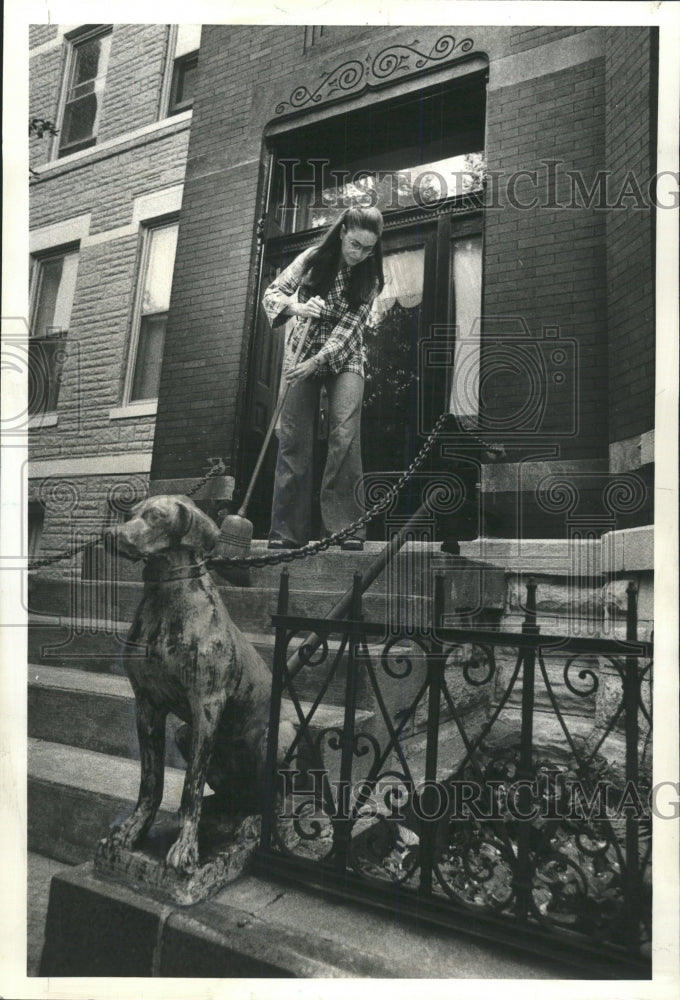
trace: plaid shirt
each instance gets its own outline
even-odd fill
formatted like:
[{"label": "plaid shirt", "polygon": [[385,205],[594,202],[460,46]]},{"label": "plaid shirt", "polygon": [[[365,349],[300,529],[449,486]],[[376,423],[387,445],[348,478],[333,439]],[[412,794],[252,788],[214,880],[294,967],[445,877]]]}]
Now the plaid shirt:
[{"label": "plaid shirt", "polygon": [[[322,362],[318,370],[319,375],[344,372],[355,372],[363,377],[366,357],[363,340],[363,333],[377,290],[377,286],[369,301],[354,309],[349,306],[345,293],[348,286],[350,269],[343,261],[325,300],[320,319],[312,321],[306,342],[298,361],[304,361],[316,355]],[[312,247],[302,253],[270,284],[263,296],[263,306],[273,328],[277,327],[291,318],[281,314],[298,289],[298,301],[305,302],[312,296],[309,287],[300,283],[308,270],[308,259],[317,247]],[[295,351],[304,319],[297,317],[290,339],[290,348]]]}]

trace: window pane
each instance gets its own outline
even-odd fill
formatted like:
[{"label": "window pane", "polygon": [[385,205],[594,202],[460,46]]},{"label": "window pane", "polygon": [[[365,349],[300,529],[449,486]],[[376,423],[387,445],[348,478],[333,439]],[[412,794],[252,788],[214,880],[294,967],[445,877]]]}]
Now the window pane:
[{"label": "window pane", "polygon": [[102,38],[93,38],[77,46],[74,57],[75,64],[73,74],[72,85],[76,85],[88,80],[94,80],[98,75],[98,71],[102,41]]},{"label": "window pane", "polygon": [[78,253],[74,252],[65,255],[62,259],[62,271],[53,320],[54,329],[65,332],[70,328],[72,306],[74,301],[76,280],[78,265]]},{"label": "window pane", "polygon": [[178,25],[176,44],[174,56],[178,58],[199,49],[201,36],[201,25],[183,24]]},{"label": "window pane", "polygon": [[60,385],[59,381],[62,365],[63,342],[61,338],[55,337],[45,340],[29,339],[28,413],[32,415],[55,411],[57,407]]},{"label": "window pane", "polygon": [[451,269],[451,280],[453,284],[455,307],[455,313],[449,320],[457,329],[454,364],[451,387],[450,410],[458,416],[477,417],[479,408],[479,383],[481,314],[482,298],[482,244],[481,235],[452,240]]},{"label": "window pane", "polygon": [[422,247],[387,253],[384,258],[385,287],[375,302],[364,338],[367,363],[362,422],[380,432],[363,436],[362,451],[366,468],[403,469],[409,464],[409,435],[417,404],[417,348],[423,288],[425,252]]},{"label": "window pane", "polygon": [[74,102],[66,107],[62,129],[62,140],[61,147],[65,148],[92,139],[94,134],[94,125],[97,114],[97,96],[91,94]]},{"label": "window pane", "polygon": [[146,316],[142,320],[139,336],[133,384],[130,401],[156,398],[158,394],[167,316],[168,315]]},{"label": "window pane", "polygon": [[358,171],[343,184],[333,183],[322,191],[320,202],[312,201],[312,191],[300,192],[296,200],[294,231],[323,227],[331,224],[350,205],[376,206],[383,212],[420,205],[426,207],[447,198],[481,190],[485,168],[484,153],[477,152],[451,157],[425,164],[410,166],[406,164],[393,171],[374,172]]},{"label": "window pane", "polygon": [[48,336],[57,331],[65,332],[69,329],[72,305],[74,297],[78,262],[78,252],[73,252],[61,256],[35,262],[35,266],[39,268],[38,284],[34,306],[31,336],[40,338]]},{"label": "window pane", "polygon": [[37,292],[37,301],[35,306],[32,336],[39,337],[45,337],[54,326],[54,320],[56,305],[62,273],[63,261],[62,256],[51,260],[47,260],[40,263],[39,286]]},{"label": "window pane", "polygon": [[44,508],[41,504],[35,503],[29,503],[28,508],[28,558],[33,559],[37,558],[40,547],[44,521]]},{"label": "window pane", "polygon": [[111,32],[74,45],[73,61],[70,84],[67,94],[61,130],[60,151],[89,141],[96,137],[98,129],[98,116],[100,96],[103,91],[111,42]]},{"label": "window pane", "polygon": [[185,104],[193,101],[193,97],[198,65],[198,59],[196,57],[185,61],[178,67],[177,82],[175,97],[175,104]]},{"label": "window pane", "polygon": [[150,234],[150,246],[142,300],[142,315],[154,313],[167,312],[169,308],[171,288],[177,242],[178,226],[174,225],[152,230]]}]

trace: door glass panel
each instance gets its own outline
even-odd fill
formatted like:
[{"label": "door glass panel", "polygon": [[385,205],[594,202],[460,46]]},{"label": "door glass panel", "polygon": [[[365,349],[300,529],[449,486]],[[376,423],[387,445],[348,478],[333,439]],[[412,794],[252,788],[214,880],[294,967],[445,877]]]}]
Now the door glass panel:
[{"label": "door glass panel", "polygon": [[456,341],[449,403],[451,412],[463,417],[477,418],[479,406],[480,323],[482,300],[481,292],[482,280],[482,249],[481,234],[453,240],[451,246],[451,282],[453,286],[452,313],[448,322],[456,327]]},{"label": "door glass panel", "polygon": [[409,464],[409,435],[416,422],[418,401],[417,362],[419,321],[422,302],[425,252],[423,247],[387,253],[384,258],[385,287],[375,302],[365,337],[367,360],[362,423],[362,444],[365,471],[402,470]]},{"label": "door glass panel", "polygon": [[[484,152],[474,152],[420,165],[406,166],[393,171],[362,170],[342,184],[337,180],[318,193],[309,189],[297,192],[293,228],[297,231],[330,225],[349,205],[376,206],[384,213],[393,210],[410,208],[414,206],[426,207],[448,198],[481,190],[486,169]],[[328,172],[329,179],[333,180],[333,171]]]}]

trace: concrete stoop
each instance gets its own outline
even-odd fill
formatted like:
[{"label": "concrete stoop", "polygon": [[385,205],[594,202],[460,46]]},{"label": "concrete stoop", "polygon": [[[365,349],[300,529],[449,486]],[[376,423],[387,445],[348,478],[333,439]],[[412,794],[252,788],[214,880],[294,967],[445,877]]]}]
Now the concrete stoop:
[{"label": "concrete stoop", "polygon": [[[493,946],[452,937],[450,932],[417,927],[384,915],[249,876],[240,879],[210,901],[188,909],[174,908],[98,878],[90,865],[98,841],[134,807],[140,780],[133,694],[121,667],[126,633],[143,589],[135,566],[115,584],[36,577],[30,583],[28,695],[28,849],[46,860],[52,880],[43,975],[132,975],[245,977],[570,978],[574,973],[537,958],[524,959]],[[504,570],[471,560],[443,559],[429,549],[402,553],[388,577],[379,578],[364,599],[364,618],[385,621],[392,607],[412,623],[429,621],[434,569],[455,570],[455,585],[447,593],[448,609],[486,607],[490,624],[501,617],[505,593]],[[371,542],[364,553],[327,552],[316,560],[290,566],[290,614],[325,616],[351,582],[353,570],[364,570],[382,546]],[[268,663],[272,662],[274,636],[270,621],[276,606],[279,568],[253,571],[250,588],[222,585],[223,598],[232,617]],[[165,791],[158,821],[171,821],[179,805],[185,765],[173,739],[178,720],[168,716]],[[314,718],[312,730],[343,726],[345,675],[342,661]],[[381,696],[393,718],[417,690],[425,665],[415,658],[411,681],[381,679]],[[385,734],[375,696],[363,677],[358,689],[358,725],[382,742]],[[296,692],[307,714],[327,671],[308,665],[296,677]],[[412,731],[404,732],[404,751],[413,774],[421,774],[425,757],[424,732],[416,716]],[[453,722],[443,720],[441,755],[453,764],[463,747]],[[561,739],[554,721],[546,718],[539,735],[548,742]],[[479,729],[483,705],[472,702],[469,723]],[[517,706],[513,698],[503,716],[512,727],[516,724]],[[515,654],[508,650],[498,665],[503,679]],[[53,873],[56,862],[79,866]],[[585,737],[593,724],[587,719],[578,728]],[[552,680],[560,686],[559,671],[549,670]],[[323,760],[332,773],[338,761]],[[290,703],[283,713],[294,719]],[[584,701],[572,706],[583,714]]]},{"label": "concrete stoop", "polygon": [[254,876],[243,876],[212,899],[187,908],[173,906],[95,875],[91,862],[53,875],[39,976],[243,978],[466,978],[573,979],[579,976],[575,967],[536,956],[521,956],[498,944],[491,944],[345,902],[338,902],[286,884]]}]

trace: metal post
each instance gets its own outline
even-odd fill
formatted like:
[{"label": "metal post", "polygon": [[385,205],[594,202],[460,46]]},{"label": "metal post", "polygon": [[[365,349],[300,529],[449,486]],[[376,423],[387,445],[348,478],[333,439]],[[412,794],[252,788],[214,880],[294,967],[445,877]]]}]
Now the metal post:
[{"label": "metal post", "polygon": [[[279,624],[276,631],[273,665],[267,752],[263,793],[261,839],[261,849],[267,849],[270,845],[272,828],[277,800],[277,771],[278,741],[286,646],[286,626]],[[289,571],[285,569],[281,572],[277,608],[278,615],[286,615],[288,611],[289,591]]]},{"label": "metal post", "polygon": [[[337,868],[342,872],[347,868],[351,829],[351,784],[353,761],[355,720],[357,689],[357,648],[360,640],[357,632],[353,631],[349,638],[345,699],[345,706],[341,746],[341,762],[336,813],[333,823],[334,855]],[[355,572],[353,579],[351,610],[350,618],[355,622],[360,622],[362,615],[362,581],[361,574]]]},{"label": "metal post", "polygon": [[[627,943],[629,948],[637,954],[639,947],[640,894],[639,873],[639,842],[638,817],[628,814],[626,818],[626,868],[624,881]],[[626,656],[623,684],[626,727],[626,787],[637,787],[639,774],[638,755],[639,728],[638,721],[638,698],[639,692],[638,659],[634,656]],[[627,622],[626,639],[636,643],[638,636],[637,586],[634,582],[630,581],[627,588]]]},{"label": "metal post", "polygon": [[[517,778],[529,783],[533,777],[533,727],[536,650],[533,646],[527,646],[522,650],[523,668],[520,750]],[[521,921],[526,921],[529,915],[532,889],[530,847],[530,819],[520,819],[518,826],[517,855],[517,864],[514,881],[516,896],[516,914]],[[531,577],[527,584],[526,614],[522,627],[522,633],[528,635],[536,635],[538,630],[536,615],[536,583]],[[531,812],[531,788],[525,783],[519,788],[518,803],[520,815],[526,816]]]},{"label": "metal post", "polygon": [[[426,787],[421,798],[422,812],[425,817],[433,817],[437,805],[434,784],[437,779],[438,743],[440,722],[441,682],[444,667],[443,654],[443,646],[437,637],[442,626],[445,604],[445,574],[438,573],[435,578],[435,583],[431,653],[428,659],[428,715],[425,772]],[[436,843],[437,821],[431,818],[424,818],[421,822],[420,830],[421,864],[420,888],[423,893],[430,895],[432,891],[432,873]]]}]

